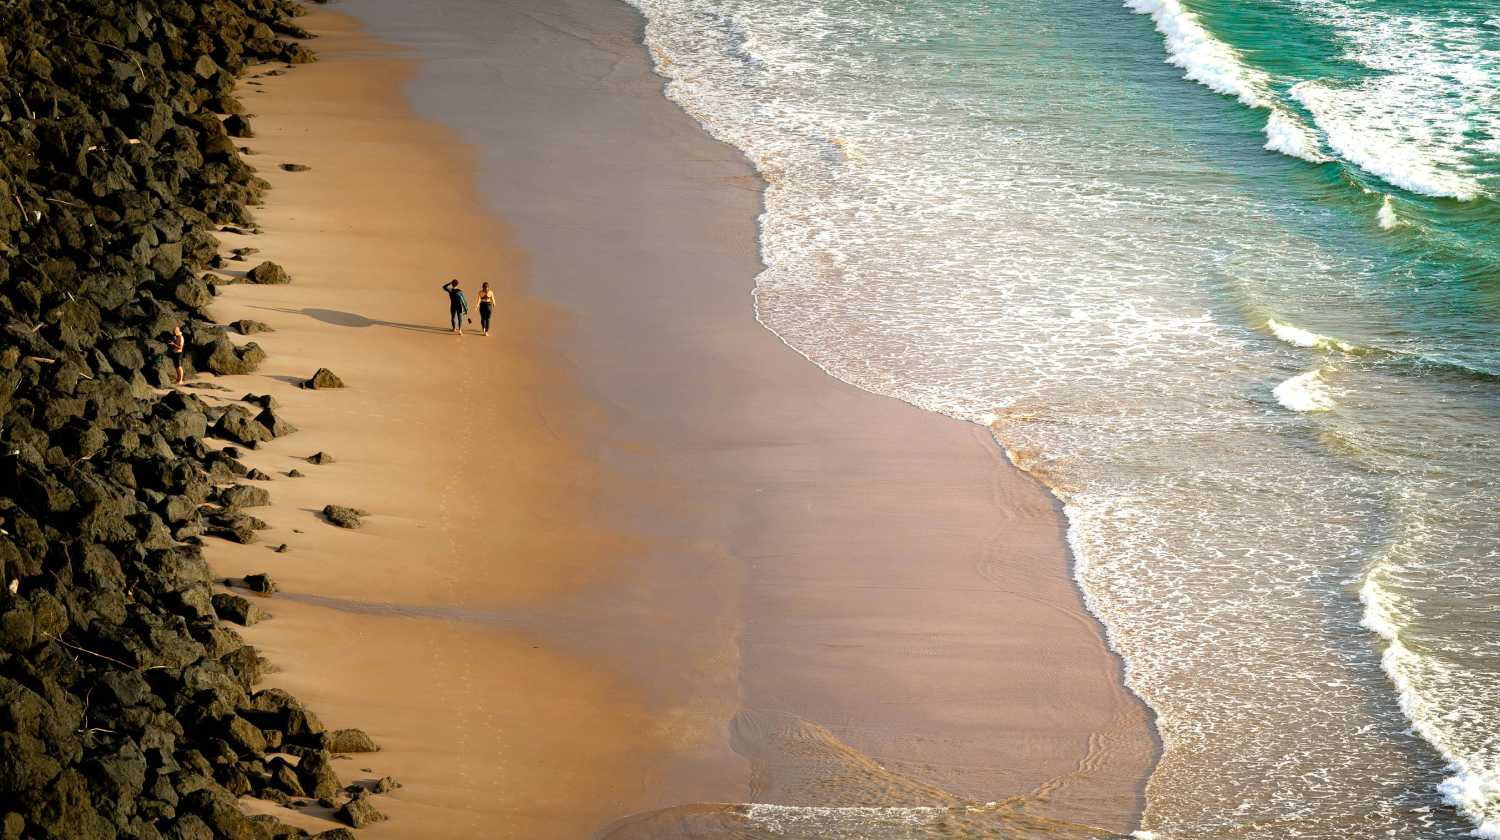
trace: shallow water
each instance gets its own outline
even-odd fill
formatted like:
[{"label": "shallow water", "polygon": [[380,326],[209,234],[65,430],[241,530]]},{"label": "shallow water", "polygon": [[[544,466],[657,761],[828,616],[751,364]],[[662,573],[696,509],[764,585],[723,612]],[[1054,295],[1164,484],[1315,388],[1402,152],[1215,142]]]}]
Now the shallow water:
[{"label": "shallow water", "polygon": [[[992,428],[1017,462],[1046,481],[1066,503],[1080,584],[1129,668],[1130,685],[1156,710],[1166,752],[1149,785],[1143,828],[1163,837],[1500,837],[1500,527],[1494,523],[1497,410],[1497,183],[1500,11],[1490,3],[1128,0],[954,0],[925,4],[853,0],[632,0],[648,15],[647,41],[670,94],[717,136],[742,148],[768,182],[756,311],[768,327],[835,377]],[[907,837],[877,816],[843,812],[838,819],[868,820],[864,836]],[[852,836],[803,824],[797,836]]]}]

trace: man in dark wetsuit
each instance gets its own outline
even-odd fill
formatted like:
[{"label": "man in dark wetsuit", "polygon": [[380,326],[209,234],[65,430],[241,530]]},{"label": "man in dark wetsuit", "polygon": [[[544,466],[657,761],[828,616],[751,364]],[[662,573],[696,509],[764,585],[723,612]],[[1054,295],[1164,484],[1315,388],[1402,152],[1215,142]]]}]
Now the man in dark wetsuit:
[{"label": "man in dark wetsuit", "polygon": [[450,302],[450,318],[453,334],[462,334],[462,324],[468,313],[468,305],[466,297],[459,287],[459,281],[455,278],[441,287],[448,294]]}]

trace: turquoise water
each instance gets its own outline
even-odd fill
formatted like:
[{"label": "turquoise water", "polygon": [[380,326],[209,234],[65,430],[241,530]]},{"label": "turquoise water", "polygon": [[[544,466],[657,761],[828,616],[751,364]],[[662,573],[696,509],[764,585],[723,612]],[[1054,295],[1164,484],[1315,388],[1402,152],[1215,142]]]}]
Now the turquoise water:
[{"label": "turquoise water", "polygon": [[[1500,422],[1500,240],[1500,4],[1278,0],[944,0],[925,4],[845,0],[633,0],[648,17],[647,40],[670,94],[717,136],[742,148],[768,182],[756,303],[763,323],[834,377],[991,428],[1017,462],[1047,482],[1065,504],[1081,588],[1128,666],[1130,686],[1156,710],[1165,751],[1148,787],[1142,828],[1163,838],[1500,838],[1500,527],[1494,520]],[[825,836],[864,836],[843,822]]]}]

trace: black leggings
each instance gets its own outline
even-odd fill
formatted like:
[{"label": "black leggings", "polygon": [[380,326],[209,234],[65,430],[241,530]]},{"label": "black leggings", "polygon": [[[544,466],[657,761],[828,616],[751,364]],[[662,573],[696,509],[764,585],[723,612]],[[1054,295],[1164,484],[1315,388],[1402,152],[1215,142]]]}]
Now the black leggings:
[{"label": "black leggings", "polygon": [[459,306],[454,306],[450,308],[450,316],[452,329],[456,330],[461,329],[465,312]]},{"label": "black leggings", "polygon": [[481,326],[484,331],[488,331],[490,327],[491,316],[493,308],[491,304],[485,303],[479,304],[479,312],[481,320]]}]

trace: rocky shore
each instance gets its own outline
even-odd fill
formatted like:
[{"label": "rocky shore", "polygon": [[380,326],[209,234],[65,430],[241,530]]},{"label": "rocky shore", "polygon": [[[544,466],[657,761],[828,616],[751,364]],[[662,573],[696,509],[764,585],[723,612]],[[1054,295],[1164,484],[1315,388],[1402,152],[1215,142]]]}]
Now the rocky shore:
[{"label": "rocky shore", "polygon": [[[255,688],[266,663],[225,622],[252,623],[262,614],[252,599],[215,589],[202,553],[206,540],[253,541],[262,524],[247,510],[268,501],[267,476],[240,463],[238,450],[296,431],[269,398],[206,399],[177,387],[168,342],[175,326],[186,334],[186,373],[249,374],[265,357],[260,347],[231,338],[264,328],[256,322],[216,325],[207,311],[224,276],[205,272],[224,265],[216,230],[254,227],[250,212],[266,187],[236,145],[254,126],[234,90],[252,65],[278,61],[272,73],[311,60],[292,0],[100,0],[81,8],[63,0],[13,0],[0,6],[0,440],[0,838],[272,838],[309,836],[271,816],[245,816],[236,798],[248,795],[296,806],[319,807],[354,828],[382,818],[369,797],[395,785],[389,778],[344,786],[334,769],[335,754],[377,749],[360,730],[327,731],[314,713],[284,691]],[[244,274],[244,282],[288,283],[285,270],[268,263]],[[252,575],[237,583],[263,597],[276,589],[269,577]]]}]

